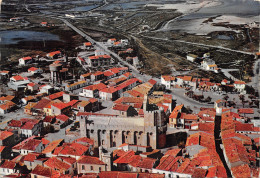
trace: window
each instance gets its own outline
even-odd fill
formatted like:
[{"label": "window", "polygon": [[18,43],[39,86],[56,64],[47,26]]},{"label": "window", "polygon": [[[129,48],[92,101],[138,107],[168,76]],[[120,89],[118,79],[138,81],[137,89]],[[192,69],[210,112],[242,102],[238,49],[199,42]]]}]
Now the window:
[{"label": "window", "polygon": [[101,167],[99,167],[99,172],[101,172]]},{"label": "window", "polygon": [[85,170],[85,166],[83,164],[82,166],[82,170]]},{"label": "window", "polygon": [[93,171],[93,166],[90,166],[91,171]]}]

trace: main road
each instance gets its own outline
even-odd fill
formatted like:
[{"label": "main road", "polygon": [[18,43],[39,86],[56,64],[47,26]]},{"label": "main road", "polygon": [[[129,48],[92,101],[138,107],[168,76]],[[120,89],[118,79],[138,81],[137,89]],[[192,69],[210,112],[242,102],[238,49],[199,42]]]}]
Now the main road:
[{"label": "main road", "polygon": [[140,79],[145,82],[152,78],[151,76],[144,74],[140,74],[138,70],[135,67],[123,60],[122,59],[122,58],[115,53],[109,49],[102,43],[96,41],[89,36],[84,32],[75,26],[67,20],[62,18],[58,18],[61,20],[69,27],[72,29],[87,40],[93,44],[94,44],[99,48],[103,50],[112,57],[117,60],[123,65],[129,67],[129,69],[131,69],[133,74]]}]

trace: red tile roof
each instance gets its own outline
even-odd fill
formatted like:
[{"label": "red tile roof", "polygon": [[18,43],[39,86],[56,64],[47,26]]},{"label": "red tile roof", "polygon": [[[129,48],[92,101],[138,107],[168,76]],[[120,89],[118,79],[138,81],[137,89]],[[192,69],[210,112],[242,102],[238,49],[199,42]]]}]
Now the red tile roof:
[{"label": "red tile roof", "polygon": [[64,147],[60,152],[59,154],[66,155],[82,156],[83,155],[88,151],[88,146],[85,146],[81,144],[77,143],[71,143],[73,144],[69,144],[65,146]]},{"label": "red tile roof", "polygon": [[99,91],[107,87],[105,84],[101,83],[93,85],[91,85],[84,88],[83,89],[95,91],[93,90],[99,90]]},{"label": "red tile roof", "polygon": [[21,129],[32,130],[34,128],[37,123],[33,122],[26,122],[21,128]]},{"label": "red tile roof", "polygon": [[48,53],[49,56],[52,57],[56,55],[61,54],[61,52],[59,51],[56,51]]},{"label": "red tile roof", "polygon": [[14,76],[11,78],[17,81],[24,80],[24,78],[22,76],[18,75]]},{"label": "red tile roof", "polygon": [[181,149],[170,149],[172,150],[168,150],[165,154],[166,155],[170,155],[175,157],[180,153]]},{"label": "red tile roof", "polygon": [[59,172],[58,174],[58,171],[51,169],[47,167],[44,167],[40,165],[38,165],[32,170],[31,174],[33,174],[46,177],[58,178],[60,174]]},{"label": "red tile roof", "polygon": [[39,69],[39,68],[32,67],[28,69],[28,72],[33,71],[35,71]]},{"label": "red tile roof", "polygon": [[34,159],[35,161],[40,154],[38,153],[28,153],[26,156],[25,154],[24,161],[34,162]]},{"label": "red tile roof", "polygon": [[114,163],[119,164],[126,164],[130,162],[131,161],[130,158],[134,155],[135,155],[134,151],[131,150],[127,152],[123,155],[114,161]]},{"label": "red tile roof", "polygon": [[148,82],[153,85],[154,85],[158,82],[156,81],[152,79],[151,78]]},{"label": "red tile roof", "polygon": [[98,159],[100,158],[96,157],[88,156],[81,156],[79,160],[78,159],[77,163],[84,164],[91,164],[100,165],[104,165],[106,164],[102,161]]},{"label": "red tile roof", "polygon": [[105,88],[100,91],[100,92],[107,93],[114,93],[118,91],[116,88],[112,87],[108,88]]},{"label": "red tile roof", "polygon": [[137,167],[148,169],[152,169],[154,167],[156,160],[157,159],[149,158],[142,158],[137,165]]},{"label": "red tile roof", "polygon": [[235,81],[234,84],[242,85],[243,84],[247,84],[243,81]]},{"label": "red tile roof", "polygon": [[16,163],[12,161],[6,160],[4,162],[0,167],[1,168],[13,169],[13,171],[16,165]]},{"label": "red tile roof", "polygon": [[50,100],[51,99],[52,100],[60,98],[64,95],[62,94],[66,94],[62,91],[60,92],[59,92],[52,94],[48,96]]},{"label": "red tile roof", "polygon": [[232,175],[237,178],[240,177],[246,178],[251,177],[251,174],[250,169],[248,165],[249,164],[242,164],[244,165],[235,166],[231,168]]},{"label": "red tile roof", "polygon": [[121,111],[125,111],[125,112],[129,109],[130,105],[121,104],[117,104],[112,108],[115,110]]},{"label": "red tile roof", "polygon": [[73,141],[73,143],[79,143],[83,145],[94,145],[94,140],[91,139],[86,137],[81,137],[83,138],[79,138]]},{"label": "red tile roof", "polygon": [[30,137],[27,139],[14,146],[12,149],[17,150],[22,150],[20,149],[35,151],[38,146],[39,146],[42,141],[37,139],[33,139],[36,137],[33,136],[31,137]]},{"label": "red tile roof", "polygon": [[51,105],[61,110],[67,108],[71,106],[66,103],[54,103]]},{"label": "red tile roof", "polygon": [[238,131],[254,131],[254,125],[252,124],[244,123],[236,122],[235,125],[235,130]]},{"label": "red tile roof", "polygon": [[21,59],[26,60],[31,60],[32,58],[28,56],[29,57],[24,57]]},{"label": "red tile roof", "polygon": [[5,146],[0,146],[0,153],[4,152],[2,151],[7,147]]},{"label": "red tile roof", "polygon": [[118,115],[106,114],[97,113],[87,112],[79,112],[78,111],[77,116],[88,116],[92,115],[97,116],[113,116],[111,117],[116,116]]},{"label": "red tile roof", "polygon": [[58,120],[62,120],[61,121],[65,122],[69,120],[69,117],[65,115],[60,115],[56,116],[57,121]]},{"label": "red tile roof", "polygon": [[238,113],[241,114],[254,114],[254,109],[250,108],[240,108],[239,110],[238,108]]},{"label": "red tile roof", "polygon": [[18,120],[11,120],[8,124],[8,126],[13,127],[21,127],[22,126],[22,122]]},{"label": "red tile roof", "polygon": [[42,152],[44,154],[49,153],[53,151],[54,151],[55,148],[59,146],[57,145],[60,145],[63,141],[63,139],[58,139],[60,140],[55,140],[50,143]]},{"label": "red tile roof", "polygon": [[9,137],[13,135],[13,133],[8,131],[0,131],[0,140],[4,140]]},{"label": "red tile roof", "polygon": [[92,46],[92,43],[90,42],[85,42],[84,45],[87,46]]},{"label": "red tile roof", "polygon": [[49,158],[45,163],[44,161],[44,165],[52,169],[58,170],[58,171],[62,172],[67,170],[72,166],[68,164],[64,162],[63,162],[56,157],[53,157]]}]

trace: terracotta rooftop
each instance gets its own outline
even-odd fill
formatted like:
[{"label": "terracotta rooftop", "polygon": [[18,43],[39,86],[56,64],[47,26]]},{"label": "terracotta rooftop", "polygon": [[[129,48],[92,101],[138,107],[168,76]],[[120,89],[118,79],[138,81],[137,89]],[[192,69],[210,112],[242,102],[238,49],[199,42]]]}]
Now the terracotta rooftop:
[{"label": "terracotta rooftop", "polygon": [[79,160],[78,159],[77,163],[84,164],[91,164],[100,165],[104,165],[106,164],[102,161],[100,161],[98,157],[86,156],[81,156]]},{"label": "terracotta rooftop", "polygon": [[116,104],[113,108],[113,110],[124,111],[125,111],[125,112],[129,109],[130,105],[120,104]]},{"label": "terracotta rooftop", "polygon": [[67,170],[72,166],[68,164],[64,162],[63,162],[56,157],[53,157],[49,158],[45,163],[44,161],[44,165],[52,169],[58,170],[58,171],[62,172]]},{"label": "terracotta rooftop", "polygon": [[54,178],[59,177],[60,173],[58,171],[50,169],[51,168],[40,166],[42,165],[38,165],[32,170],[31,174],[33,174],[46,177],[50,177]]},{"label": "terracotta rooftop", "polygon": [[0,140],[4,140],[9,137],[13,135],[13,133],[8,131],[0,131]]}]

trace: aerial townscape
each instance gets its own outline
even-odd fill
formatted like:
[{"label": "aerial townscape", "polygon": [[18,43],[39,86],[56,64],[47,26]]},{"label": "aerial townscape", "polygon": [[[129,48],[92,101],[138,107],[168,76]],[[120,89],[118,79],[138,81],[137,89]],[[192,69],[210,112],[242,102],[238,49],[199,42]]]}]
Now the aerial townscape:
[{"label": "aerial townscape", "polygon": [[160,1],[146,0],[0,0],[0,178],[181,178],[225,177],[244,178],[260,178],[260,109],[259,105],[260,83],[260,49],[259,45],[260,11],[260,0],[164,0]]}]

